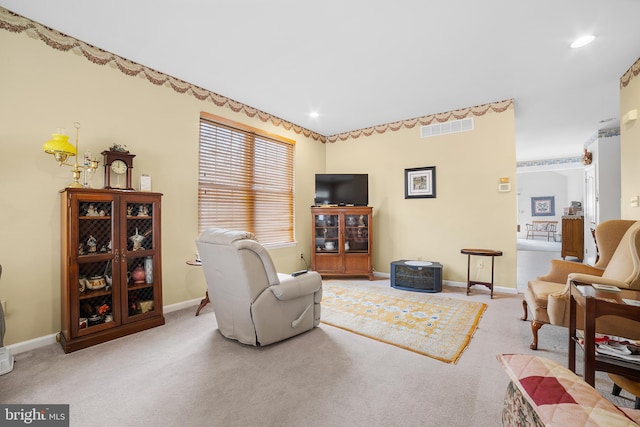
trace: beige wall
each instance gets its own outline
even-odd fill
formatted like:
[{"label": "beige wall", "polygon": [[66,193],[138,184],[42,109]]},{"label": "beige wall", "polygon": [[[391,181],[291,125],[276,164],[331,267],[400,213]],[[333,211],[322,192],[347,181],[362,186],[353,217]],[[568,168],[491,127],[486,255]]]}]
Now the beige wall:
[{"label": "beige wall", "polygon": [[[640,119],[626,123],[622,123],[622,118],[631,110],[636,110],[640,113],[640,74],[630,79],[626,87],[621,87],[620,96],[620,110],[621,124],[620,128],[621,138],[621,194],[622,204],[621,215],[623,219],[627,219],[640,220],[640,207],[632,207],[629,200],[633,197],[640,197]],[[638,59],[634,65],[633,69],[637,73],[640,68],[640,59]]]},{"label": "beige wall", "polygon": [[[52,156],[44,154],[41,147],[59,127],[65,127],[68,134],[73,135],[73,122],[80,121],[80,152],[89,151],[102,160],[100,153],[115,143],[124,144],[134,155],[134,182],[136,186],[141,172],[152,176],[153,190],[164,193],[162,210],[163,274],[163,296],[165,305],[201,298],[204,294],[205,284],[200,269],[185,265],[185,261],[194,257],[197,228],[198,129],[200,110],[216,114],[296,140],[296,228],[297,246],[270,251],[279,271],[294,271],[304,267],[298,255],[303,251],[308,261],[310,256],[309,207],[313,202],[314,174],[325,171],[325,145],[296,133],[198,99],[188,94],[180,94],[165,86],[157,86],[140,77],[131,77],[108,65],[97,65],[74,53],[57,51],[24,33],[0,32],[0,191],[0,242],[0,262],[4,269],[0,283],[0,299],[7,301],[5,344],[12,344],[58,332],[60,328],[60,259],[59,190],[71,182],[71,168],[57,166]],[[103,186],[102,165],[90,183],[97,189]]]},{"label": "beige wall", "polygon": [[[116,143],[125,145],[136,157],[134,161],[134,184],[142,173],[151,175],[154,191],[163,192],[163,293],[165,305],[202,298],[206,287],[200,270],[184,264],[194,256],[197,221],[198,119],[202,110],[296,140],[296,246],[269,251],[281,272],[303,269],[300,251],[310,260],[310,206],[313,202],[315,172],[357,172],[370,174],[370,201],[375,213],[374,268],[388,274],[390,261],[405,258],[435,259],[444,265],[444,280],[466,281],[466,257],[458,252],[465,247],[485,247],[503,250],[506,255],[496,259],[496,286],[516,287],[516,192],[497,193],[498,178],[509,177],[515,190],[514,108],[475,116],[475,131],[420,140],[417,127],[324,145],[293,131],[233,111],[150,82],[144,78],[127,76],[110,65],[100,66],[75,53],[56,50],[24,33],[0,32],[0,94],[0,213],[0,262],[5,270],[0,283],[0,299],[7,301],[5,345],[57,333],[60,328],[60,261],[59,190],[71,181],[70,168],[57,166],[52,157],[43,153],[41,146],[59,126],[72,135],[74,121],[80,122],[80,152],[89,151],[101,158],[99,153]],[[437,198],[404,200],[404,168],[436,166]],[[90,182],[95,188],[103,186],[102,168]],[[487,268],[476,277],[481,280],[488,279]]]},{"label": "beige wall", "polygon": [[[466,283],[467,257],[459,253],[461,248],[488,248],[504,251],[504,257],[496,258],[495,285],[516,288],[516,172],[514,122],[514,108],[498,113],[491,111],[484,115],[475,117],[474,131],[421,139],[419,127],[338,142],[327,145],[327,173],[369,173],[369,204],[374,207],[374,267],[376,271],[390,273],[390,262],[401,259],[419,259],[440,262],[443,266],[443,279]],[[436,166],[436,199],[404,199],[404,168]],[[497,188],[500,177],[509,177],[513,190],[507,193],[498,193]],[[489,280],[490,268],[478,271],[478,280]],[[479,258],[473,257],[474,270]],[[483,264],[490,267],[490,257]]]}]

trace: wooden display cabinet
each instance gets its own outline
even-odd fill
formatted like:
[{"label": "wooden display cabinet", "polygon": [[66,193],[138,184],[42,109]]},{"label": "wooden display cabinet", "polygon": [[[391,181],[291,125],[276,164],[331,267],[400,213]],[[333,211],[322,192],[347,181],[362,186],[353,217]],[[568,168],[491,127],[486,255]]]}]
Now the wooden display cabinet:
[{"label": "wooden display cabinet", "polygon": [[567,256],[573,256],[582,262],[584,258],[584,237],[583,216],[564,216],[562,219],[562,237],[561,256],[563,260]]},{"label": "wooden display cabinet", "polygon": [[366,276],[373,281],[372,252],[372,207],[312,207],[312,234],[314,241],[311,258],[312,262],[312,269],[324,276]]},{"label": "wooden display cabinet", "polygon": [[71,352],[126,335],[164,324],[162,300],[161,243],[161,193],[98,189],[68,188],[61,192],[61,282],[62,328],[58,338],[65,352]]}]

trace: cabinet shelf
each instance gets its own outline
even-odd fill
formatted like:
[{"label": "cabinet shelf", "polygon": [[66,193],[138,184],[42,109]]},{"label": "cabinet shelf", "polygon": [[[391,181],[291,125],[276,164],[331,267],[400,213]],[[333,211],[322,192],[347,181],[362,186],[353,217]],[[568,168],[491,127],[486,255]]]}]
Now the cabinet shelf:
[{"label": "cabinet shelf", "polygon": [[144,283],[140,284],[129,284],[128,286],[128,290],[133,290],[142,289],[151,288],[155,285],[152,283],[150,284]]},{"label": "cabinet shelf", "polygon": [[94,254],[77,255],[77,263],[90,263],[104,261],[108,261],[112,260],[114,256],[112,252],[103,252]]},{"label": "cabinet shelf", "polygon": [[84,300],[91,299],[103,296],[109,296],[113,293],[111,290],[106,291],[108,290],[101,289],[103,290],[85,290],[84,292],[80,292],[79,297],[80,300]]}]

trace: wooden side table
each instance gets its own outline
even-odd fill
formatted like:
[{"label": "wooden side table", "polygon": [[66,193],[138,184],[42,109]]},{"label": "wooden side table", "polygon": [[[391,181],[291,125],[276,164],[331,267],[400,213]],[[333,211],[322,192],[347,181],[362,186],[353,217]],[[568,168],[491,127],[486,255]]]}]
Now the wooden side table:
[{"label": "wooden side table", "polygon": [[[468,255],[467,287],[467,295],[469,294],[471,286],[477,285],[481,285],[485,286],[489,288],[491,293],[491,298],[493,298],[494,265],[494,257],[503,255],[502,251],[498,251],[489,249],[462,249],[460,253]],[[491,270],[491,282],[474,281],[470,280],[470,260],[472,255],[475,256],[490,256],[492,261]]]},{"label": "wooden side table", "polygon": [[[207,305],[210,301],[207,289],[205,298],[202,299],[198,308],[194,316],[198,316],[203,307]],[[185,263],[191,266],[202,266],[202,265],[201,261],[197,260],[189,260]]]},{"label": "wooden side table", "polygon": [[576,343],[579,339],[576,333],[576,326],[577,322],[576,315],[578,305],[583,309],[584,317],[584,381],[593,386],[595,382],[595,371],[602,371],[619,375],[629,378],[635,381],[640,381],[640,364],[596,354],[595,336],[596,332],[596,319],[602,316],[615,316],[625,319],[629,319],[635,322],[640,322],[640,307],[625,303],[624,299],[631,300],[640,300],[640,291],[622,289],[618,292],[598,291],[590,285],[579,285],[572,281],[571,285],[569,302],[570,306],[569,331],[568,368],[575,373],[576,357]]}]

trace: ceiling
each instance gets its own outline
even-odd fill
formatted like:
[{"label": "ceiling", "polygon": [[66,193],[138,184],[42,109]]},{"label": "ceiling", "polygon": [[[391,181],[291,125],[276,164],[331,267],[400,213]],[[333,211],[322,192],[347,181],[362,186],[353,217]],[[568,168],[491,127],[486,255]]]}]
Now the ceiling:
[{"label": "ceiling", "polygon": [[[524,161],[581,155],[583,144],[600,128],[619,125],[619,79],[640,56],[640,0],[452,0],[435,2],[415,0],[328,0],[316,2],[293,0],[111,0],[105,3],[82,0],[0,0],[0,6],[61,32],[118,55],[261,110],[326,136],[377,125],[513,98],[515,102],[517,161]],[[580,49],[569,49],[570,42],[587,32],[598,36],[592,44]],[[316,119],[308,116],[313,110],[320,114]]]}]

